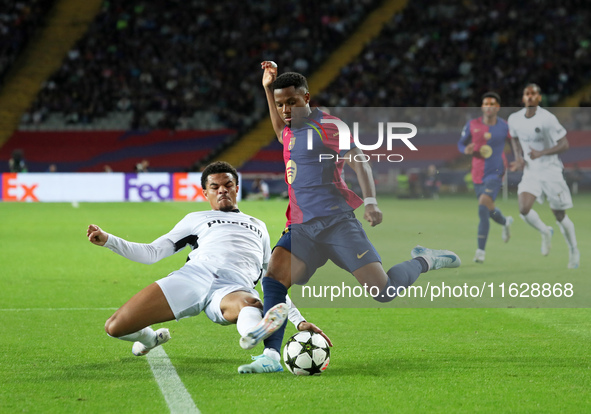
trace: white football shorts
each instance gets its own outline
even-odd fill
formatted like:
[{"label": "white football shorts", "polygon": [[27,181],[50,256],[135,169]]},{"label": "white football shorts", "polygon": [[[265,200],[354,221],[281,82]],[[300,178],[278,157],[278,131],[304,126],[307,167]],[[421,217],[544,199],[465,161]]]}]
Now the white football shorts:
[{"label": "white football shorts", "polygon": [[240,284],[235,281],[221,278],[216,274],[217,269],[208,264],[189,261],[180,269],[171,273],[165,278],[156,281],[162,290],[177,320],[191,316],[195,316],[204,311],[208,318],[215,323],[223,325],[231,324],[223,316],[220,308],[221,300],[230,293],[238,291],[246,291],[261,299],[256,290]]},{"label": "white football shorts", "polygon": [[536,174],[524,174],[521,181],[518,186],[518,194],[525,192],[529,193],[537,197],[537,200],[541,205],[546,197],[552,210],[565,210],[573,207],[571,194],[567,184],[562,175],[553,175],[551,178],[547,176],[541,177]]}]

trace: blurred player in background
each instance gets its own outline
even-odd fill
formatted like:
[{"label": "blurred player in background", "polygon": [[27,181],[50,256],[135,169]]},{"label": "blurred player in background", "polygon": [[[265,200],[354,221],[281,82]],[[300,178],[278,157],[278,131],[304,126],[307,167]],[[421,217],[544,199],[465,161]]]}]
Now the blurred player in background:
[{"label": "blurred player in background", "polygon": [[[171,231],[148,244],[130,242],[105,232],[95,225],[89,225],[87,233],[89,241],[96,245],[103,246],[124,257],[141,263],[150,264],[172,255],[188,246],[192,249],[184,266],[140,291],[121,307],[106,321],[105,330],[110,336],[133,342],[132,353],[137,356],[145,355],[152,349],[167,342],[170,338],[169,329],[163,328],[154,331],[149,325],[197,315],[204,311],[210,320],[221,325],[236,324],[239,333],[243,336],[256,326],[264,337],[282,326],[288,316],[298,330],[312,330],[321,334],[330,342],[320,329],[305,320],[287,297],[263,317],[262,310],[263,306],[255,287],[268,263],[270,255],[269,236],[264,223],[239,211],[236,202],[238,187],[238,176],[236,170],[227,162],[215,162],[203,170],[202,186],[213,210],[190,213],[177,224]],[[252,344],[241,341],[240,346],[249,350]]]},{"label": "blurred player in background", "polygon": [[542,101],[541,88],[535,84],[528,84],[523,91],[523,102],[526,107],[510,115],[508,121],[510,134],[517,147],[516,159],[511,166],[511,170],[523,169],[523,176],[518,188],[518,198],[520,215],[523,220],[541,233],[542,238],[541,251],[542,255],[549,255],[553,233],[553,228],[544,224],[536,211],[532,209],[535,201],[543,202],[544,197],[548,199],[550,207],[569,248],[568,268],[574,269],[579,267],[580,257],[575,232],[575,226],[564,210],[573,207],[570,191],[563,177],[563,165],[558,155],[569,148],[565,129],[553,114],[538,105]]},{"label": "blurred player in background", "polygon": [[265,200],[269,199],[270,195],[269,186],[264,180],[260,178],[256,178],[252,183],[251,190],[247,197],[248,200]]},{"label": "blurred player in background", "polygon": [[505,172],[507,163],[504,151],[505,144],[509,138],[507,122],[497,116],[501,102],[500,96],[494,92],[487,92],[482,97],[482,116],[468,121],[463,130],[458,144],[459,152],[472,156],[471,176],[478,201],[478,210],[479,220],[477,242],[477,249],[473,260],[478,263],[483,263],[485,259],[485,251],[490,225],[489,219],[491,218],[497,223],[503,226],[502,231],[502,238],[504,242],[508,242],[510,237],[510,227],[513,222],[512,216],[504,217],[502,213],[495,205],[495,200],[502,186],[502,178]]},{"label": "blurred player in background", "polygon": [[[399,264],[385,271],[382,266],[380,257],[365,233],[360,222],[355,217],[354,210],[361,205],[365,205],[364,219],[374,226],[382,222],[382,213],[377,205],[374,182],[369,162],[355,162],[355,155],[363,153],[353,145],[351,150],[339,150],[338,145],[338,130],[333,123],[321,123],[323,119],[338,119],[309,105],[310,96],[306,78],[300,74],[291,72],[277,76],[277,67],[274,62],[264,61],[261,65],[264,70],[262,83],[266,94],[272,124],[278,140],[282,143],[290,199],[287,212],[287,227],[273,251],[267,272],[262,281],[264,293],[264,311],[282,302],[293,283],[305,284],[319,267],[323,266],[329,259],[342,268],[353,274],[360,284],[373,288],[375,301],[386,302],[393,300],[397,289],[411,286],[421,273],[446,267],[459,267],[460,258],[452,252],[445,250],[433,250],[418,246],[411,253],[413,259]],[[259,360],[240,368],[246,373],[263,372],[264,365],[277,366],[279,362],[284,326],[265,340],[265,351]],[[363,193],[363,200],[348,188],[342,178],[342,170],[345,158],[355,173]],[[298,127],[306,122],[326,132],[325,137],[314,132],[312,149],[308,151],[308,126]],[[339,154],[341,160],[327,159],[319,160],[319,153]],[[299,115],[291,108],[298,108],[307,114],[306,118],[291,122]]]}]

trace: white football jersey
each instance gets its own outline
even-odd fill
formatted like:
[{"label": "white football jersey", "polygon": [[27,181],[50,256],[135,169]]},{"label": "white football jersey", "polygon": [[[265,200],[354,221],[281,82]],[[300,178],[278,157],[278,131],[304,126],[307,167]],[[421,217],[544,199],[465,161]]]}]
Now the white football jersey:
[{"label": "white football jersey", "polygon": [[563,166],[558,154],[548,155],[532,160],[529,155],[530,150],[534,149],[539,151],[556,146],[558,141],[562,138],[566,136],[566,130],[554,115],[547,110],[538,106],[534,116],[530,118],[525,117],[526,107],[512,114],[508,117],[509,132],[512,137],[518,139],[523,150],[524,154],[524,159],[527,163],[523,173],[531,172],[557,174],[562,174]]},{"label": "white football jersey", "polygon": [[130,242],[110,234],[105,247],[131,260],[149,264],[171,255],[189,246],[193,249],[187,260],[205,262],[217,269],[216,275],[227,280],[233,280],[245,286],[254,287],[260,278],[269,261],[271,252],[269,236],[266,226],[262,221],[238,211],[225,212],[215,210],[189,213],[168,233],[160,237],[150,244],[136,243]]}]

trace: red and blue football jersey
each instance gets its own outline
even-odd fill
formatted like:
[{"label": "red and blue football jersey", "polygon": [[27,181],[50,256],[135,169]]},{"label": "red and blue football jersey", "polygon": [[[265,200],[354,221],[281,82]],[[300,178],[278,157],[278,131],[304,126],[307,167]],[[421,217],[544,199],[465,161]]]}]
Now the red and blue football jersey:
[{"label": "red and blue football jersey", "polygon": [[[285,180],[288,185],[289,195],[289,205],[286,213],[288,226],[292,223],[304,223],[312,219],[354,210],[363,203],[360,197],[349,189],[342,176],[342,171],[345,160],[337,157],[343,157],[350,149],[339,150],[339,129],[332,123],[321,123],[322,119],[339,119],[314,108],[311,114],[295,127],[293,123],[291,128],[286,126],[283,131],[283,155],[286,168],[285,173]],[[312,149],[308,148],[308,131],[312,131]],[[355,146],[350,136],[351,148]]]},{"label": "red and blue football jersey", "polygon": [[[458,148],[462,154],[469,143],[474,142],[474,154],[472,158],[472,179],[475,184],[482,184],[488,177],[503,177],[507,163],[504,151],[506,141],[510,139],[507,121],[497,117],[497,121],[495,125],[488,125],[483,122],[481,117],[468,121],[464,128],[460,139],[458,143]],[[479,150],[484,145],[489,145],[493,151],[489,158],[484,158],[479,154]]]}]

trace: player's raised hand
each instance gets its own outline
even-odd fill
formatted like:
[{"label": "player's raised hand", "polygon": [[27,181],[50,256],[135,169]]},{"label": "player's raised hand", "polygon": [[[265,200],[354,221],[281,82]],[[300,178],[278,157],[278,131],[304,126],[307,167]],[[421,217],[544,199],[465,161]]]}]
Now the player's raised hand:
[{"label": "player's raised hand", "polygon": [[106,242],[108,238],[108,234],[104,232],[101,228],[93,224],[88,226],[87,235],[90,242],[94,244],[99,246],[103,246]]},{"label": "player's raised hand", "polygon": [[369,222],[372,227],[373,227],[381,223],[382,221],[383,216],[381,211],[376,204],[369,204],[365,207],[364,218],[365,220]]},{"label": "player's raised hand", "polygon": [[272,61],[263,61],[260,68],[264,70],[263,76],[262,83],[265,88],[268,88],[277,77],[277,64]]},{"label": "player's raised hand", "polygon": [[314,324],[306,321],[300,323],[297,327],[299,331],[311,331],[319,334],[322,335],[327,342],[330,347],[334,346],[333,345],[329,337],[319,328]]}]

